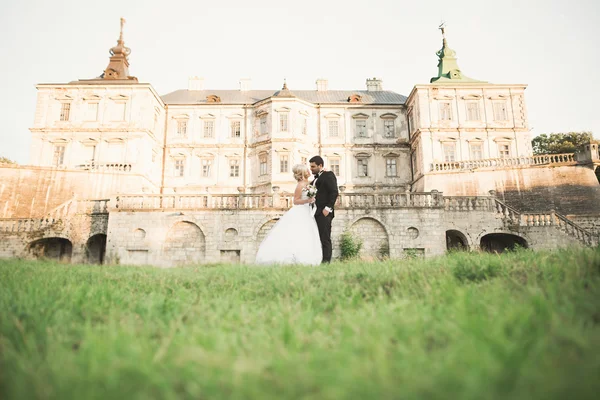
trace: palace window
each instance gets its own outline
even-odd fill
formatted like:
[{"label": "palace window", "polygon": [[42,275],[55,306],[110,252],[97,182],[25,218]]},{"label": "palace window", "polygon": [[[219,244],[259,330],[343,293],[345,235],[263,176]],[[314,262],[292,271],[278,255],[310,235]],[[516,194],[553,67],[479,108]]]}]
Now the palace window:
[{"label": "palace window", "polygon": [[367,120],[365,119],[356,119],[355,121],[356,133],[356,137],[363,138],[367,137]]},{"label": "palace window", "polygon": [[177,177],[183,177],[184,175],[185,162],[185,158],[177,158],[179,159],[175,159],[174,166],[174,176]]},{"label": "palace window", "polygon": [[71,104],[68,102],[65,102],[61,103],[60,117],[60,121],[69,121],[70,117]]},{"label": "palace window", "polygon": [[241,136],[241,121],[237,120],[235,121],[231,121],[231,137],[234,138],[240,138]]},{"label": "palace window", "polygon": [[213,138],[214,136],[214,121],[212,120],[206,120],[204,121],[204,125],[203,134],[204,138]]},{"label": "palace window", "polygon": [[288,172],[289,156],[287,155],[281,155],[280,158],[280,173],[284,173]]},{"label": "palace window", "polygon": [[229,162],[230,168],[230,172],[229,176],[232,177],[239,177],[240,175],[240,160],[238,159],[231,159]]},{"label": "palace window", "polygon": [[340,159],[338,158],[329,158],[329,167],[332,172],[337,176],[340,176]]},{"label": "palace window", "polygon": [[287,132],[288,130],[288,119],[289,115],[286,111],[285,113],[279,113],[279,131],[282,132]]},{"label": "palace window", "polygon": [[505,101],[498,101],[493,103],[494,120],[498,121],[507,121],[508,119],[508,115]]},{"label": "palace window", "polygon": [[264,115],[260,117],[260,134],[263,134],[267,133],[267,117],[268,116]]},{"label": "palace window", "polygon": [[301,132],[303,135],[307,135],[307,124],[308,126],[307,118],[302,118],[301,124],[302,122],[301,128]]},{"label": "palace window", "polygon": [[262,176],[267,175],[268,171],[267,170],[267,156],[266,154],[262,154],[260,155],[259,156],[259,176]]},{"label": "palace window", "polygon": [[115,121],[125,121],[126,119],[126,103],[122,101],[118,101],[120,102],[114,102],[112,105],[112,120]]},{"label": "palace window", "polygon": [[470,146],[470,159],[473,160],[479,160],[483,158],[483,144],[481,143],[471,143]]},{"label": "palace window", "polygon": [[97,121],[98,117],[99,103],[95,102],[89,102],[88,104],[87,102],[87,107],[85,119],[87,121]]},{"label": "palace window", "polygon": [[177,135],[180,137],[185,137],[187,134],[188,121],[186,120],[177,120]]},{"label": "palace window", "polygon": [[388,138],[392,138],[395,137],[395,120],[391,119],[385,119],[384,122],[384,137]]},{"label": "palace window", "polygon": [[386,158],[386,176],[389,177],[396,177],[397,175],[397,160],[398,159],[390,157]]},{"label": "palace window", "polygon": [[202,170],[202,177],[203,177],[207,178],[211,176],[212,159],[203,159],[201,160]]},{"label": "palace window", "polygon": [[66,145],[55,145],[53,151],[53,158],[52,165],[55,166],[60,166],[64,164],[64,157]]},{"label": "palace window", "polygon": [[368,165],[368,160],[365,158],[360,158],[357,160],[357,164],[358,176],[361,177],[367,177],[369,176]]},{"label": "palace window", "polygon": [[449,102],[440,102],[439,104],[440,120],[444,121],[448,121],[452,120],[452,110],[451,103]]},{"label": "palace window", "polygon": [[328,120],[328,133],[330,137],[338,137],[339,135],[339,120],[335,119],[332,119]]},{"label": "palace window", "polygon": [[471,121],[480,121],[481,117],[480,119],[479,105],[477,101],[469,101],[467,102],[466,103],[466,120]]},{"label": "palace window", "polygon": [[499,144],[498,145],[498,149],[500,158],[509,158],[511,157],[511,153],[510,144],[506,143],[501,143]]},{"label": "palace window", "polygon": [[456,158],[456,143],[443,143],[443,147],[444,159],[445,162],[455,162]]},{"label": "palace window", "polygon": [[303,156],[301,158],[301,163],[303,164],[307,164],[307,157]]}]

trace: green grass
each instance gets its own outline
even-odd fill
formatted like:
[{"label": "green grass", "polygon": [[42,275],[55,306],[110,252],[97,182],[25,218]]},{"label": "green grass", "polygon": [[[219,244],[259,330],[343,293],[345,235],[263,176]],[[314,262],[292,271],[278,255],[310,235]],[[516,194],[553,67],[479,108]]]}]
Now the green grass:
[{"label": "green grass", "polygon": [[593,399],[600,391],[600,250],[586,249],[551,252],[520,251],[503,255],[457,253],[430,260],[338,263],[325,267],[284,267],[216,266],[167,269],[115,266],[71,266],[48,262],[0,261],[0,399],[336,399],[340,398],[451,399]]}]

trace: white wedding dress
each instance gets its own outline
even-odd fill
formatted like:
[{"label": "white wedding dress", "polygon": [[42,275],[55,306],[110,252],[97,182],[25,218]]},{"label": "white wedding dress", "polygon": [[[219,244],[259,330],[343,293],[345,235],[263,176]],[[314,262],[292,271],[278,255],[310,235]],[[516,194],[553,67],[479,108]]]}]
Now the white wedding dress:
[{"label": "white wedding dress", "polygon": [[[317,225],[314,216],[315,208],[311,208],[309,203],[308,204],[295,205],[283,215],[271,230],[261,244],[256,256],[255,264],[292,264],[317,265],[321,263],[322,259],[322,248]],[[306,189],[303,189],[301,199],[307,199]]]}]

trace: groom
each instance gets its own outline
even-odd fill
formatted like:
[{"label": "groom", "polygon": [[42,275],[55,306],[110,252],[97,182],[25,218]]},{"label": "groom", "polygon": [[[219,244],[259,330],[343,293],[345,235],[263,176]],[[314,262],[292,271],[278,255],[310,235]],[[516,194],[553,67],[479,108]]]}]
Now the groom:
[{"label": "groom", "polygon": [[316,200],[315,202],[316,206],[315,219],[318,227],[322,249],[323,256],[322,263],[330,263],[332,254],[331,229],[331,224],[334,217],[334,205],[338,196],[338,189],[336,176],[333,172],[324,170],[324,160],[319,156],[314,156],[309,160],[311,172],[314,174],[315,178],[312,183],[317,189]]}]

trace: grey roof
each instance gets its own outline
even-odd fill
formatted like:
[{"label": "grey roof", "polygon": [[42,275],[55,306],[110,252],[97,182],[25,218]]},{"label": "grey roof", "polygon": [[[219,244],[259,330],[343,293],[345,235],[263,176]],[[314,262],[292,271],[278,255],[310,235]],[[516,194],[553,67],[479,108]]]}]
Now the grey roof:
[{"label": "grey roof", "polygon": [[[232,90],[212,90],[192,91],[185,89],[172,92],[160,97],[166,104],[175,105],[203,104],[207,103],[207,96],[214,95],[220,97],[221,102],[216,104],[252,104],[271,97],[277,94],[280,90],[252,90],[248,91]],[[339,103],[348,104],[348,97],[354,94],[362,96],[360,104],[402,105],[406,102],[407,97],[391,91],[339,90],[318,91],[314,90],[293,90],[292,93],[295,97],[314,104],[332,104]]]}]

